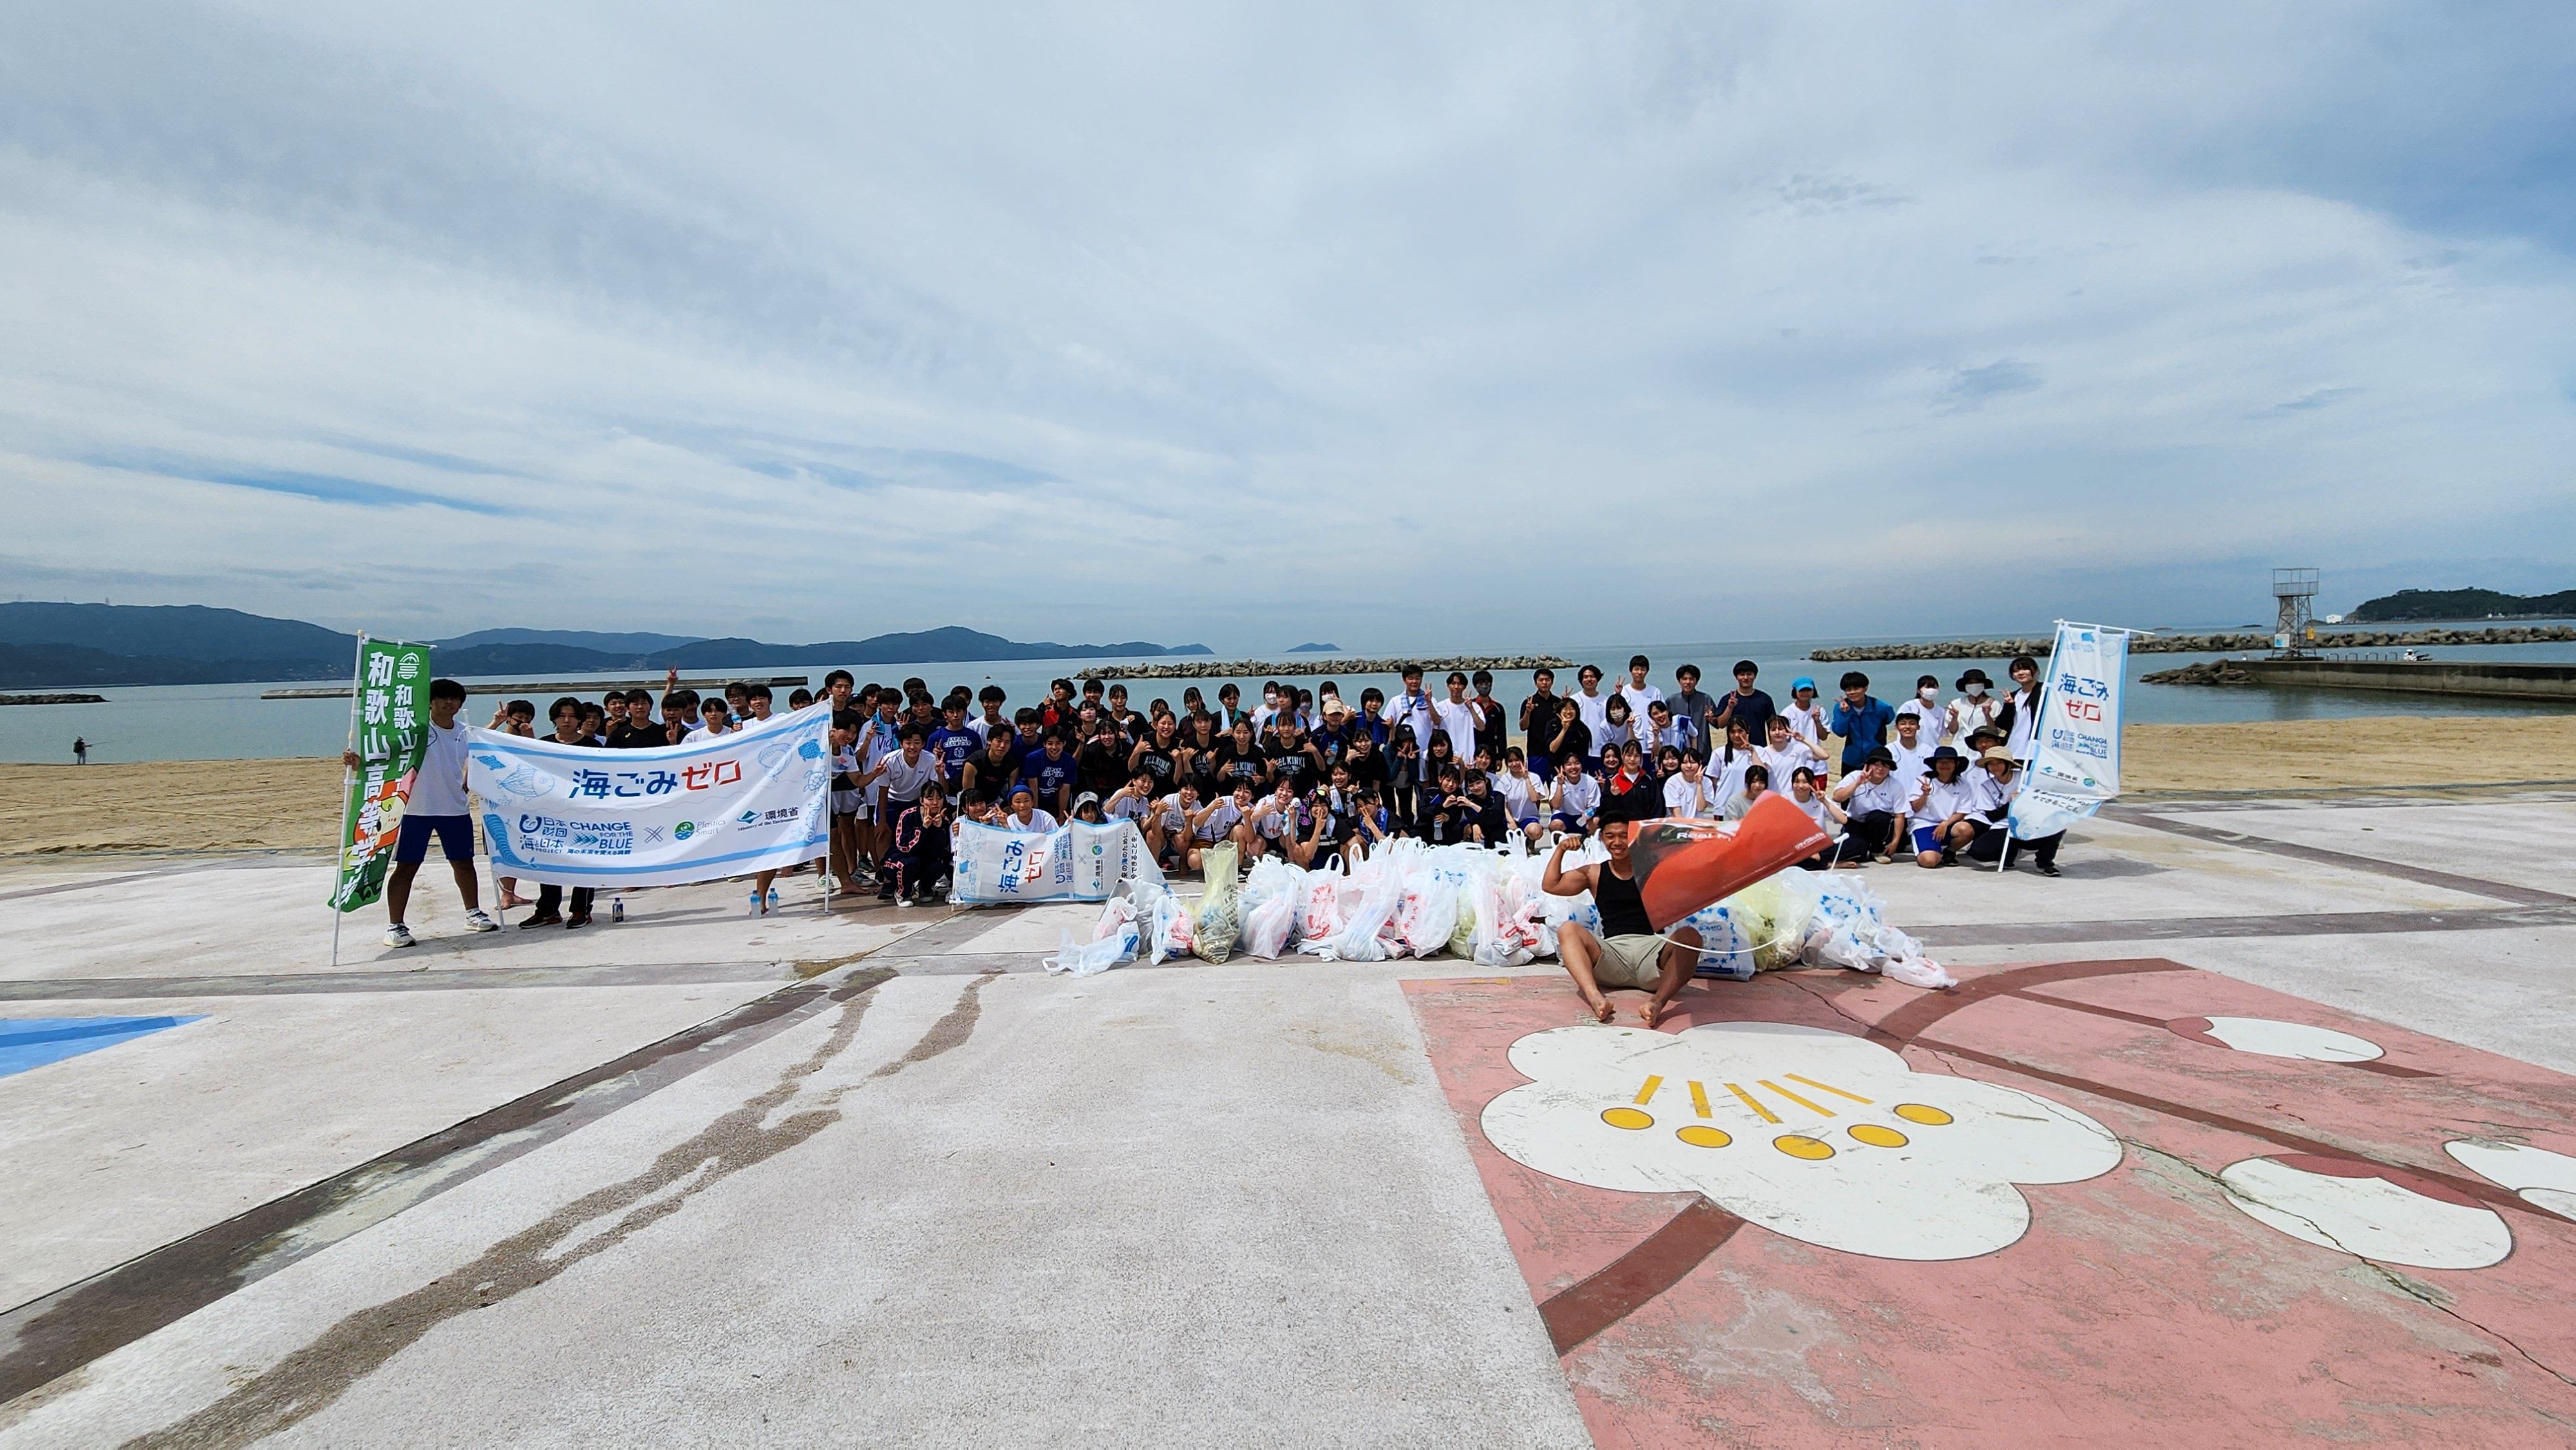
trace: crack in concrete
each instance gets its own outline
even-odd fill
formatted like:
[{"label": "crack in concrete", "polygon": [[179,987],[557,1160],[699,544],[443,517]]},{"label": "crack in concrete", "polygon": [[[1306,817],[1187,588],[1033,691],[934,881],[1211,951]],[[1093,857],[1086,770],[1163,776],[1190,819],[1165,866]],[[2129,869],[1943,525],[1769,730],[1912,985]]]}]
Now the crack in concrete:
[{"label": "crack in concrete", "polygon": [[784,1070],[774,1084],[657,1157],[650,1167],[617,1183],[594,1190],[488,1249],[476,1259],[407,1294],[348,1315],[313,1340],[213,1403],[168,1426],[125,1441],[127,1450],[245,1445],[293,1426],[337,1401],[347,1390],[440,1325],[468,1311],[487,1308],[541,1285],[684,1207],[698,1193],[733,1174],[790,1150],[841,1119],[840,1100],[853,1091],[953,1049],[966,1040],[980,1016],[980,992],[990,976],[970,981],[957,1003],[901,1058],[821,1095],[809,1106],[765,1127],[763,1122],[850,1045],[874,996],[855,997],[815,1052]]},{"label": "crack in concrete", "polygon": [[2385,1286],[2448,1317],[2482,1337],[2509,1349],[2535,1368],[2575,1388],[2576,1379],[2528,1353],[2512,1337],[2463,1314],[2440,1297],[2430,1286],[2420,1284],[2342,1243],[2332,1231],[2312,1217],[2292,1207],[2251,1195],[2187,1158],[2124,1135],[2121,1140],[2148,1157],[2177,1168],[2217,1189],[2224,1198],[2237,1205],[2255,1204],[2306,1225],[2336,1251],[2345,1253]]}]

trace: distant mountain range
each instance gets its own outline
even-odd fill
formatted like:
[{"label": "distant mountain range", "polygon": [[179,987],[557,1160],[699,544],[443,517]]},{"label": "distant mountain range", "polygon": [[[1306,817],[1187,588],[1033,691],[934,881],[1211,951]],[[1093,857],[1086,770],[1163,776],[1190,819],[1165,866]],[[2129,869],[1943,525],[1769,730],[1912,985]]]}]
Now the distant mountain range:
[{"label": "distant mountain range", "polygon": [[1337,653],[1340,647],[1337,644],[1308,642],[1291,648],[1287,653]]},{"label": "distant mountain range", "polygon": [[2520,617],[2576,617],[2576,589],[2543,595],[2523,596],[2476,588],[2447,590],[2404,590],[2364,602],[2346,617],[2356,622],[2457,621]]},{"label": "distant mountain range", "polygon": [[[203,606],[128,606],[45,603],[0,603],[0,689],[80,685],[160,685],[344,678],[352,668],[356,637],[316,625]],[[702,639],[673,635],[499,628],[437,642],[436,669],[451,676],[639,670],[862,666],[892,663],[1211,654],[1205,645],[1166,646],[1140,641],[1093,645],[1023,642],[953,626],[926,631],[803,645],[772,644],[746,638]]]}]

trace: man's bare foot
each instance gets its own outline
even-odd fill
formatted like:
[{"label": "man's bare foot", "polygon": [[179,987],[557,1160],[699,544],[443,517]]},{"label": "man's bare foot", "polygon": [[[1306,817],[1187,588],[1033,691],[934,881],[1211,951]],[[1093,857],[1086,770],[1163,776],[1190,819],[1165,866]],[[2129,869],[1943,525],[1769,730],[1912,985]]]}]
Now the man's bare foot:
[{"label": "man's bare foot", "polygon": [[1604,997],[1587,1004],[1597,1022],[1606,1024],[1612,1021],[1614,1009],[1611,1003]]},{"label": "man's bare foot", "polygon": [[1638,1016],[1644,1025],[1651,1028],[1655,1025],[1666,1009],[1667,1004],[1659,1000],[1651,998],[1638,1011]]}]

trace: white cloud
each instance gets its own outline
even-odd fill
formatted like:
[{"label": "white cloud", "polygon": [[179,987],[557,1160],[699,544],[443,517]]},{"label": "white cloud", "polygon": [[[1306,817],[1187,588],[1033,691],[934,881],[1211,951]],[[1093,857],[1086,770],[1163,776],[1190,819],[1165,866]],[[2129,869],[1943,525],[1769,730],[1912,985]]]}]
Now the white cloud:
[{"label": "white cloud", "polygon": [[[2473,561],[2496,586],[2541,585],[2572,553],[2565,459],[2576,455],[2576,276],[2548,147],[2575,117],[2567,13],[2029,6],[1963,21],[1905,8],[1549,11],[1066,9],[1054,13],[429,6],[329,13],[285,6],[21,14],[0,83],[0,479],[31,524],[0,546],[0,577],[209,602],[378,626],[524,623],[724,633],[757,614],[816,638],[960,621],[1024,636],[1189,638],[1254,650],[1313,636],[1384,648],[1599,634],[1529,570],[1658,570],[1689,635],[1900,631],[2089,616],[2182,618],[2259,609],[2263,565],[2285,551],[2356,578],[2418,562]],[[1993,565],[1921,601],[1837,585],[1886,559]],[[353,503],[201,479],[347,479]],[[2031,526],[2032,502],[2060,489],[2085,510]]]}]

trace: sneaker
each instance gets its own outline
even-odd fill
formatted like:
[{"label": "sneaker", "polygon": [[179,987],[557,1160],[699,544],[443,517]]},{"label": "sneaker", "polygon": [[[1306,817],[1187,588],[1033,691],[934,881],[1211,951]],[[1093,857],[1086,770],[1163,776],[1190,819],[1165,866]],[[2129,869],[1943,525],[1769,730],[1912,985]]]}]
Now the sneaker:
[{"label": "sneaker", "polygon": [[2043,863],[2036,866],[2038,873],[2046,877],[2055,878],[2062,874],[2054,864]]},{"label": "sneaker", "polygon": [[520,930],[527,930],[560,925],[563,919],[559,913],[546,913],[532,916],[519,924]]},{"label": "sneaker", "polygon": [[406,948],[415,945],[415,938],[405,924],[396,923],[389,926],[383,937],[384,946],[395,948]]},{"label": "sneaker", "polygon": [[917,898],[906,896],[898,900],[897,904],[900,910],[912,908],[920,904]]},{"label": "sneaker", "polygon": [[564,923],[566,929],[576,929],[589,925],[592,919],[591,915],[586,912],[569,916]]},{"label": "sneaker", "polygon": [[499,924],[479,908],[468,912],[465,917],[465,925],[470,932],[492,932],[500,930]]}]

